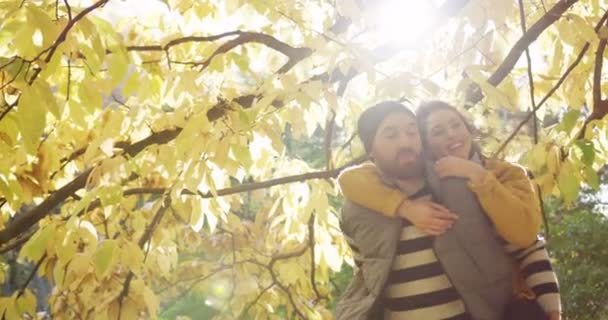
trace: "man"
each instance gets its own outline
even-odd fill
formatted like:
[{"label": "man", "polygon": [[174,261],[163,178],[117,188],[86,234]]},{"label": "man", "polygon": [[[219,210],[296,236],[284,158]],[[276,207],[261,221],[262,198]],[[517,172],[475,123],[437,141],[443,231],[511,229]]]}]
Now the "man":
[{"label": "man", "polygon": [[[433,239],[405,220],[386,217],[346,200],[344,207],[341,227],[355,254],[355,260],[359,267],[350,285],[336,309],[336,319],[469,319],[463,302],[444,270],[433,250]],[[403,105],[393,102],[384,102],[370,108],[361,115],[358,122],[358,131],[368,154],[387,183],[404,191],[412,199],[431,199],[430,192],[425,183],[419,133],[414,114]],[[436,218],[440,229],[447,229],[457,217],[446,209],[430,202],[422,202],[427,209],[428,215]]]}]

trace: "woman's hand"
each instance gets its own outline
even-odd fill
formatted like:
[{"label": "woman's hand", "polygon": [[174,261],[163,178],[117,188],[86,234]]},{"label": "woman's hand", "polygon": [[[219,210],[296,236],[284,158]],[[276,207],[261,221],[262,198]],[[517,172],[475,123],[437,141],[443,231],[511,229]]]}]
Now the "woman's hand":
[{"label": "woman's hand", "polygon": [[440,178],[449,177],[458,177],[467,178],[474,183],[481,183],[487,173],[486,169],[476,162],[452,156],[447,156],[438,160],[434,165],[434,169]]},{"label": "woman's hand", "polygon": [[437,236],[442,234],[449,228],[450,228],[458,216],[439,204],[428,201],[418,200],[405,200],[397,210],[397,215],[408,220],[423,232],[427,234]]}]

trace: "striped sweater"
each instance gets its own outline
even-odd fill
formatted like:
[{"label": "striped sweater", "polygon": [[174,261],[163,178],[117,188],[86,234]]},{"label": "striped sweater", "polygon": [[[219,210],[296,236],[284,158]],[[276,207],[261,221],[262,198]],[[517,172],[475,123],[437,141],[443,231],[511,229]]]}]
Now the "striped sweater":
[{"label": "striped sweater", "polygon": [[[403,220],[403,227],[392,269],[386,286],[384,300],[383,300],[385,319],[436,319],[465,320],[470,318],[466,312],[465,306],[458,293],[451,283],[436,255],[433,248],[434,237],[425,234],[407,220]],[[428,188],[424,188],[410,197],[414,199],[430,199],[431,195]]]},{"label": "striped sweater", "polygon": [[561,301],[557,277],[552,267],[548,253],[545,247],[545,240],[539,237],[534,244],[524,249],[519,248],[511,245],[505,245],[505,249],[517,262],[525,281],[526,286],[533,292],[538,302],[545,312],[557,311],[561,313]]},{"label": "striped sweater", "polygon": [[[464,305],[457,292],[450,282],[433,250],[433,237],[425,234],[407,220],[403,220],[403,227],[391,273],[387,282],[384,300],[385,319],[470,319],[466,313]],[[505,245],[505,250],[518,262],[527,287],[531,289],[539,303],[546,312],[553,311],[561,311],[561,304],[559,290],[555,274],[552,269],[544,240],[539,238],[534,244],[527,248],[522,249],[509,245]],[[429,188],[423,188],[409,198],[413,199],[431,199]],[[358,258],[358,250],[354,244],[350,244],[353,250],[356,265],[360,266],[361,262]]]}]

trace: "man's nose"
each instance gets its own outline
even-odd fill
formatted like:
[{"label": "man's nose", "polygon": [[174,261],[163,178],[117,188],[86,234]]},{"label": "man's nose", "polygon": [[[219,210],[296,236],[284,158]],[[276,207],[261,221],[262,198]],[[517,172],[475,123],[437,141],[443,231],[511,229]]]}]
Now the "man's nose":
[{"label": "man's nose", "polygon": [[399,147],[411,147],[413,143],[412,138],[404,134],[401,134],[400,136],[399,143]]},{"label": "man's nose", "polygon": [[447,133],[447,137],[456,137],[457,135],[457,130],[450,128],[448,128]]}]

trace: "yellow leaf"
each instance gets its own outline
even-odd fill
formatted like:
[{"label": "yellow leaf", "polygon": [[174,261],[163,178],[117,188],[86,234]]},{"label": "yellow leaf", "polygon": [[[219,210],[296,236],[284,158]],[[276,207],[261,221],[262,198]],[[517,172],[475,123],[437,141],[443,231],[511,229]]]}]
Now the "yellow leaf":
[{"label": "yellow leaf", "polygon": [[120,310],[120,319],[137,319],[138,317],[138,311],[136,307],[136,304],[130,298],[126,298],[122,303]]},{"label": "yellow leaf", "polygon": [[192,229],[197,232],[200,231],[204,224],[204,215],[201,206],[201,200],[197,199],[192,199],[191,203],[192,207],[191,206],[190,224]]},{"label": "yellow leaf", "polygon": [[581,38],[588,42],[592,43],[597,39],[597,35],[592,25],[579,15],[573,14],[566,14],[566,17],[570,19],[573,29],[579,34]]},{"label": "yellow leaf", "polygon": [[45,144],[41,144],[39,148],[37,153],[38,161],[34,164],[32,169],[32,173],[34,177],[37,181],[43,192],[46,193],[49,187],[48,183],[49,173],[50,159],[46,142]]},{"label": "yellow leaf", "polygon": [[567,205],[571,205],[578,197],[580,187],[580,183],[576,169],[570,162],[566,161],[562,165],[558,178],[558,185],[564,200]]},{"label": "yellow leaf", "polygon": [[16,292],[8,299],[11,300],[7,302],[6,309],[4,315],[4,319],[19,319],[21,318],[19,313],[17,304],[16,300],[16,296],[17,292]]},{"label": "yellow leaf", "polygon": [[218,56],[213,57],[208,67],[209,71],[223,72],[225,63],[224,55],[222,54],[216,55]]},{"label": "yellow leaf", "polygon": [[111,80],[110,82],[113,88],[114,87],[120,84],[125,78],[127,74],[129,61],[127,56],[125,52],[116,52],[116,51],[109,55],[108,60],[108,71],[110,74]]},{"label": "yellow leaf", "polygon": [[133,71],[128,77],[122,90],[123,95],[126,97],[136,94],[137,90],[139,89],[140,83],[140,75],[137,71]]},{"label": "yellow leaf", "polygon": [[108,138],[101,142],[99,146],[100,150],[108,157],[111,157],[114,153],[113,154],[114,144],[114,139],[110,138]]},{"label": "yellow leaf", "polygon": [[554,47],[554,52],[552,57],[551,58],[551,66],[549,70],[549,75],[557,75],[561,73],[564,57],[562,41],[559,38],[555,40]]},{"label": "yellow leaf", "polygon": [[26,313],[30,315],[31,316],[35,315],[36,311],[36,298],[29,289],[26,288],[21,296],[17,298],[17,307],[19,314],[23,314]]},{"label": "yellow leaf", "polygon": [[47,13],[34,6],[27,6],[27,15],[28,21],[31,21],[36,29],[41,32],[43,39],[40,48],[46,48],[50,46],[56,39],[59,33],[57,26],[51,19]]},{"label": "yellow leaf", "polygon": [[65,266],[59,263],[56,263],[53,269],[52,278],[54,282],[58,287],[58,288],[62,288],[64,283],[66,269]]},{"label": "yellow leaf", "polygon": [[146,286],[143,290],[144,301],[147,307],[148,311],[148,313],[152,315],[156,315],[158,313],[159,303],[160,303],[158,298],[151,289]]},{"label": "yellow leaf", "polygon": [[123,244],[121,251],[121,261],[122,265],[127,267],[135,274],[140,274],[144,258],[144,255],[140,247],[136,244],[130,241],[128,241]]},{"label": "yellow leaf", "polygon": [[19,101],[19,106],[17,112],[17,117],[20,131],[23,137],[23,141],[27,151],[31,154],[35,154],[38,148],[38,145],[44,131],[46,120],[45,100],[34,87],[29,87],[24,90]]},{"label": "yellow leaf", "polygon": [[96,274],[99,279],[103,278],[112,268],[116,261],[115,257],[115,253],[117,245],[115,240],[106,240],[101,244],[101,248],[97,252],[95,256],[95,261],[94,265]]}]

